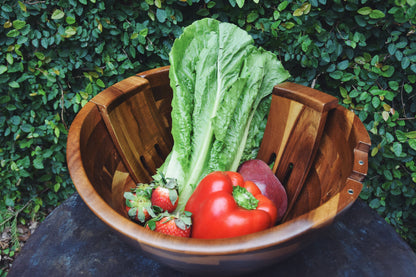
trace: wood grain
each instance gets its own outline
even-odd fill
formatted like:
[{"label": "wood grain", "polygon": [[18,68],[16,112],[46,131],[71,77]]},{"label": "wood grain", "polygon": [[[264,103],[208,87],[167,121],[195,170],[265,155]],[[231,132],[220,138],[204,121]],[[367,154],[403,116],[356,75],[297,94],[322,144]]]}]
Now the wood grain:
[{"label": "wood grain", "polygon": [[[370,141],[367,133],[360,128],[362,124],[354,113],[346,109],[341,106],[337,106],[337,108],[329,112],[326,125],[321,140],[316,156],[305,183],[291,212],[287,217],[287,220],[293,219],[313,209],[315,209],[333,197],[341,190],[347,187],[353,181],[361,185],[360,181],[363,180],[367,171],[368,164],[367,154],[370,148]],[[355,193],[362,190],[356,187],[352,188]]]},{"label": "wood grain", "polygon": [[284,222],[291,211],[302,188],[317,151],[325,124],[328,111],[334,108],[338,105],[338,100],[334,97],[323,93],[314,89],[291,83],[284,83],[273,87],[272,103],[265,132],[258,156],[259,158],[273,163],[273,171],[282,183],[286,190],[288,197],[288,206],[286,214],[282,221]]},{"label": "wood grain", "polygon": [[148,80],[144,78],[136,76],[132,76],[121,83],[115,85],[105,90],[97,97],[92,100],[98,107],[112,139],[135,182],[149,182],[152,176],[150,172],[154,172],[163,162],[165,157],[170,151],[172,143],[166,123],[159,114],[151,87]]}]

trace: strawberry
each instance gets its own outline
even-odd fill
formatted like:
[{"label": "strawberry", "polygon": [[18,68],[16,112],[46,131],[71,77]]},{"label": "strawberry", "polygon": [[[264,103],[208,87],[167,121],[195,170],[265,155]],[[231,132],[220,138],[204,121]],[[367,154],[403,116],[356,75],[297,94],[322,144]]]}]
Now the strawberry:
[{"label": "strawberry", "polygon": [[[159,215],[165,212],[168,214],[176,209],[178,202],[177,184],[175,179],[165,178],[163,174],[158,172],[157,174],[153,176],[153,182],[147,184],[139,183],[135,188],[131,189],[131,192],[125,192],[124,197],[126,200],[126,209],[130,218],[137,222],[144,224],[152,218],[156,218],[151,225],[155,223],[156,221],[161,219]],[[179,222],[179,219],[175,220]]]},{"label": "strawberry", "polygon": [[150,198],[152,193],[152,187],[146,184],[139,184],[137,187],[132,189],[131,192],[125,192],[124,197],[126,200],[126,210],[130,218],[137,222],[144,223],[152,217],[157,217],[153,210],[152,205]]},{"label": "strawberry", "polygon": [[167,212],[173,212],[176,208],[178,204],[178,199],[177,184],[175,179],[171,179],[169,178],[167,179],[161,174],[154,176],[154,184],[155,188],[152,193],[151,200],[153,206],[156,206]]},{"label": "strawberry", "polygon": [[146,223],[146,228],[168,235],[172,236],[185,237],[190,237],[191,233],[191,218],[190,213],[185,211],[183,214],[177,215],[173,215],[166,212],[162,213],[157,217],[150,220]]},{"label": "strawberry", "polygon": [[169,189],[161,186],[156,187],[153,192],[151,197],[151,201],[152,205],[157,206],[164,210],[169,212],[173,212],[177,206],[178,204],[178,195],[176,190]]}]

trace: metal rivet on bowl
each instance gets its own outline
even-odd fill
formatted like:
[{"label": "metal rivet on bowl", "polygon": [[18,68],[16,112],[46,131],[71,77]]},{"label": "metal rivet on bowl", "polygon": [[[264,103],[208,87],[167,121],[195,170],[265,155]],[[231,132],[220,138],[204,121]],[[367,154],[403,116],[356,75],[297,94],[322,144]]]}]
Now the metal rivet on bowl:
[{"label": "metal rivet on bowl", "polygon": [[352,189],[348,189],[348,192],[351,196],[354,192],[354,190]]},{"label": "metal rivet on bowl", "polygon": [[358,164],[359,162],[359,165],[364,165],[364,161],[363,160],[359,160]]}]

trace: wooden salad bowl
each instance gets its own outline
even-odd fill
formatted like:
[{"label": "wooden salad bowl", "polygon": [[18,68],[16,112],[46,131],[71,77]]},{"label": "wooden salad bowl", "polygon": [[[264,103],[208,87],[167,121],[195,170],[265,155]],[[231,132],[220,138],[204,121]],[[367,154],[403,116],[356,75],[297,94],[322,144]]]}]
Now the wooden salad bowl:
[{"label": "wooden salad bowl", "polygon": [[103,221],[134,246],[156,260],[180,271],[195,274],[235,275],[254,271],[276,263],[298,251],[310,242],[341,213],[350,207],[357,198],[362,188],[361,182],[367,173],[370,141],[367,131],[356,115],[338,104],[336,98],[311,88],[292,83],[283,83],[274,87],[271,108],[264,137],[257,157],[274,166],[273,170],[285,186],[288,196],[288,211],[280,224],[260,232],[234,238],[209,240],[173,237],[148,230],[130,220],[126,212],[123,194],[139,182],[150,182],[152,176],[170,152],[173,142],[170,132],[170,117],[172,92],[169,82],[169,67],[162,67],[141,73],[126,79],[102,91],[82,108],[71,125],[67,143],[67,161],[70,174],[78,193],[92,211]]}]

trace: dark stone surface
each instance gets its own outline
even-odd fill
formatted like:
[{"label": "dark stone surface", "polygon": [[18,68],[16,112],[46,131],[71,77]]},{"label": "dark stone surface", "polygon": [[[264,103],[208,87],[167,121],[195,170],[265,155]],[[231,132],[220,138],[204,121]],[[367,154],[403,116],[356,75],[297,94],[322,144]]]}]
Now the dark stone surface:
[{"label": "dark stone surface", "polygon": [[[130,247],[116,234],[92,213],[76,193],[74,194],[46,218],[25,245],[15,261],[7,277],[42,276],[188,276],[183,273],[177,272],[148,258],[141,252]],[[301,251],[282,262],[260,272],[255,272],[256,277],[265,276],[378,276],[416,276],[416,255],[391,227],[362,201],[356,201],[349,211],[344,214],[319,238]]]}]

